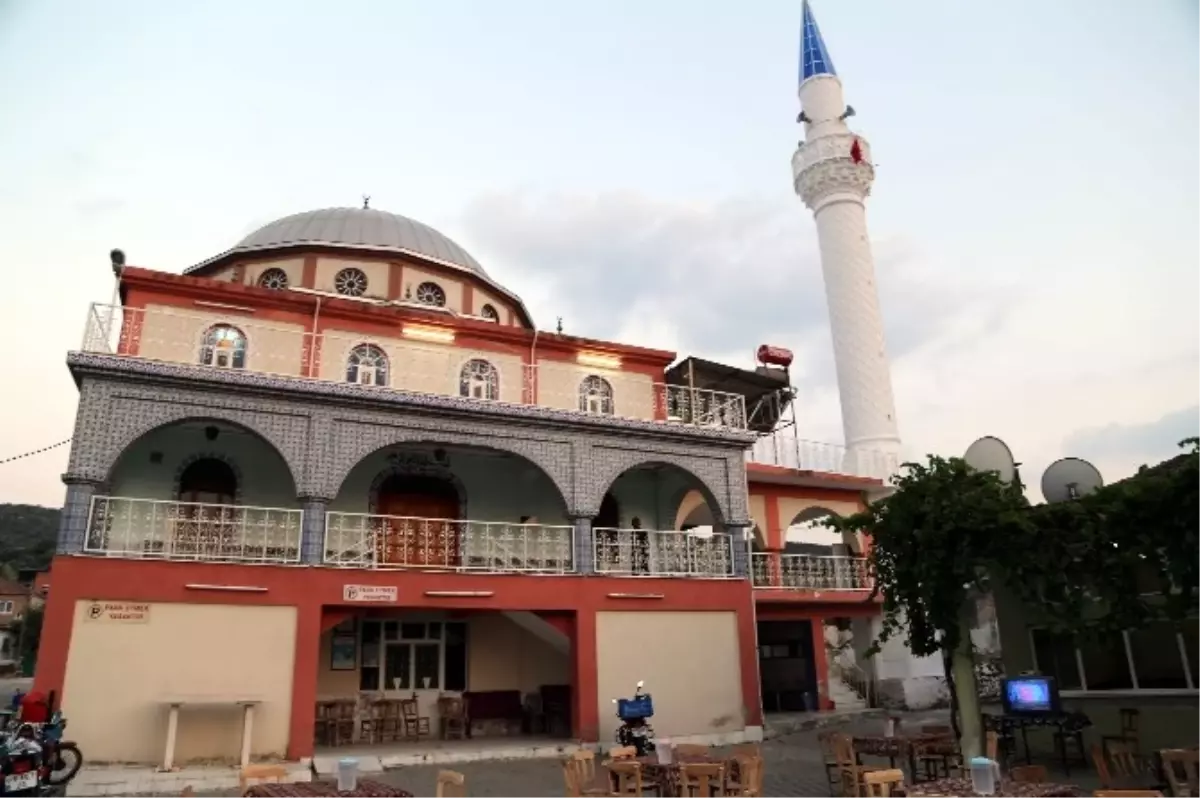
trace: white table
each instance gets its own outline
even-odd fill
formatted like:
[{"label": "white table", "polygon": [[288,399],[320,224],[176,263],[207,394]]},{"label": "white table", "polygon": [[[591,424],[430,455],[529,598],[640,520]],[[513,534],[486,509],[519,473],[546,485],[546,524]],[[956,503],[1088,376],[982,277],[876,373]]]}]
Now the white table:
[{"label": "white table", "polygon": [[240,707],[242,711],[242,727],[240,757],[240,763],[243,768],[249,763],[252,739],[254,707],[263,702],[261,698],[252,696],[173,696],[162,699],[162,703],[168,705],[168,722],[162,771],[169,771],[173,770],[180,709],[185,706],[209,707],[218,706]]}]

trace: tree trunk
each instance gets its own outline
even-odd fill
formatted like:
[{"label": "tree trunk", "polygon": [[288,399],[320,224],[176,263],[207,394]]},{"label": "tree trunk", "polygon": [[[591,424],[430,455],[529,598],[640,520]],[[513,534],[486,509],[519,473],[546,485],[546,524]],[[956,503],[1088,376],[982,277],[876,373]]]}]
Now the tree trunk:
[{"label": "tree trunk", "polygon": [[951,654],[955,696],[958,709],[961,752],[965,761],[984,754],[982,721],[971,638],[972,621],[969,613],[964,613],[959,622],[959,644]]}]

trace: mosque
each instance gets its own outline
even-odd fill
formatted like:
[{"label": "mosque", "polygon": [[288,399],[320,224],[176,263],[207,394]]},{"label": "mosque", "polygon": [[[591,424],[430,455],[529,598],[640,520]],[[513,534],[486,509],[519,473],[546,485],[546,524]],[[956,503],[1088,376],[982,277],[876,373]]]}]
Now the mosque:
[{"label": "mosque", "polygon": [[787,527],[830,513],[852,513],[880,491],[897,462],[899,442],[864,206],[874,175],[869,144],[846,125],[851,109],[810,9],[805,2],[799,91],[804,139],[792,160],[795,190],[816,220],[842,402],[845,446],[801,442],[795,435],[788,351],[764,345],[756,365],[732,366],[642,346],[539,330],[522,300],[449,236],[413,219],[366,206],[305,211],[273,221],[219,254],[175,272],[134,266],[112,253],[118,300],[89,309],[83,347],[66,355],[79,400],[35,688],[56,691],[88,760],[174,765],[202,760],[301,759],[353,744],[411,749],[459,733],[476,747],[488,740],[610,742],[618,725],[610,702],[644,679],[654,696],[659,736],[716,743],[761,739],[765,713],[827,710],[863,702],[865,678],[829,662],[825,630],[831,622],[877,623],[861,540],[824,547],[787,541]]}]

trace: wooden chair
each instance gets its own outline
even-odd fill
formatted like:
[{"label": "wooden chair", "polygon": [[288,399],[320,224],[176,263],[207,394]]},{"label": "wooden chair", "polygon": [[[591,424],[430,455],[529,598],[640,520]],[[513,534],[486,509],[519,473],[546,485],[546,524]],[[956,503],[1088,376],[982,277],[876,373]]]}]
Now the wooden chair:
[{"label": "wooden chair", "polygon": [[358,719],[359,733],[359,740],[368,743],[382,742],[382,726],[385,701],[377,699],[367,702],[363,715]]},{"label": "wooden chair", "polygon": [[429,717],[419,715],[419,705],[417,700],[411,698],[400,700],[403,735],[404,739],[414,739],[418,740],[423,736],[430,735]]},{"label": "wooden chair", "polygon": [[356,702],[352,699],[334,701],[330,707],[331,722],[330,720],[331,736],[330,744],[334,746],[348,744],[353,741],[355,726]]},{"label": "wooden chair", "polygon": [[1163,792],[1156,790],[1105,790],[1096,790],[1092,795],[1100,798],[1162,798]]},{"label": "wooden chair", "polygon": [[437,798],[461,798],[466,796],[465,783],[465,776],[457,771],[443,770],[437,774],[436,793]]},{"label": "wooden chair", "polygon": [[395,741],[401,739],[401,713],[399,700],[389,699],[379,701],[380,717],[378,721],[377,737],[381,741]]},{"label": "wooden chair", "polygon": [[243,767],[239,773],[239,794],[244,794],[252,782],[259,783],[267,781],[284,782],[288,780],[288,769],[281,765],[257,764],[251,764]]},{"label": "wooden chair", "polygon": [[749,798],[757,798],[762,795],[763,787],[763,758],[758,754],[735,753],[732,760],[736,765],[736,778],[733,778],[733,768],[727,769],[726,778],[723,791],[726,796],[743,796]]},{"label": "wooden chair", "polygon": [[680,757],[700,758],[709,756],[711,752],[710,747],[702,744],[678,744],[673,746],[673,755]]},{"label": "wooden chair", "polygon": [[840,782],[840,769],[833,741],[836,732],[830,731],[818,732],[818,741],[822,753],[828,785],[832,794],[834,789],[838,787]]},{"label": "wooden chair", "polygon": [[642,775],[642,766],[639,762],[627,760],[618,760],[611,763],[608,767],[612,787],[611,796],[641,796],[643,788]]},{"label": "wooden chair", "polygon": [[761,747],[759,743],[743,743],[732,746],[732,754],[735,756],[741,755],[761,757]]},{"label": "wooden chair", "polygon": [[1173,795],[1179,796],[1186,795],[1200,795],[1200,783],[1198,783],[1198,761],[1200,754],[1197,749],[1164,749],[1159,751],[1165,777]]},{"label": "wooden chair", "polygon": [[333,716],[332,703],[327,701],[318,701],[315,706],[314,729],[314,742],[319,745],[335,745],[333,730]]},{"label": "wooden chair", "polygon": [[1135,753],[1139,752],[1140,746],[1139,730],[1140,712],[1137,708],[1121,708],[1119,712],[1120,724],[1120,732],[1115,735],[1105,735],[1101,737],[1101,747],[1106,751],[1110,742],[1130,743]]},{"label": "wooden chair", "polygon": [[679,765],[680,781],[680,796],[697,796],[701,798],[708,798],[721,795],[725,780],[726,765],[719,763],[686,762]]},{"label": "wooden chair", "polygon": [[570,756],[563,760],[564,779],[568,796],[607,796],[611,790],[609,786],[598,784],[596,776],[594,753],[590,750],[582,749],[575,752]]},{"label": "wooden chair", "polygon": [[465,739],[468,735],[469,726],[464,699],[460,696],[440,696],[437,701],[438,711],[440,719],[440,736],[444,739]]},{"label": "wooden chair", "polygon": [[904,789],[904,772],[898,768],[871,772],[864,775],[863,780],[866,790],[866,795],[881,798],[888,798],[894,789]]},{"label": "wooden chair", "polygon": [[995,762],[999,762],[999,735],[994,731],[988,731],[986,734],[986,749],[985,756],[989,759]]},{"label": "wooden chair", "polygon": [[859,764],[853,748],[853,738],[841,733],[833,735],[832,740],[839,771],[839,791],[844,796],[861,796],[865,774],[886,769],[877,767],[863,766]]},{"label": "wooden chair", "polygon": [[610,759],[616,761],[616,760],[633,759],[637,757],[637,749],[633,746],[618,746],[610,749],[609,754]]},{"label": "wooden chair", "polygon": [[1025,765],[1012,768],[1009,773],[1009,778],[1013,781],[1019,783],[1030,783],[1047,782],[1049,779],[1047,768],[1041,765]]}]

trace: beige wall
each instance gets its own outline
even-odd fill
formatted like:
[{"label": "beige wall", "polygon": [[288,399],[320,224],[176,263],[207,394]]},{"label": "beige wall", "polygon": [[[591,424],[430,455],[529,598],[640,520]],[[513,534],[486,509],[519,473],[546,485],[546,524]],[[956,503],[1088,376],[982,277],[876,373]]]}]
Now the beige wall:
[{"label": "beige wall", "polygon": [[286,751],[291,706],[296,624],[296,608],[207,604],[151,603],[146,622],[88,619],[91,601],[79,601],[76,605],[64,686],[63,709],[70,721],[71,735],[92,762],[158,763],[162,760],[169,699],[191,698],[197,705],[180,711],[176,762],[204,759],[236,760],[240,753],[241,708],[231,705],[199,707],[201,699],[258,699],[262,702],[255,710],[252,753],[257,757],[281,755]]},{"label": "beige wall", "polygon": [[246,370],[296,376],[301,374],[305,334],[303,325],[257,321],[252,314],[219,312],[215,310],[186,309],[150,304],[140,316],[142,324],[138,352],[141,357],[170,362],[198,364],[205,332],[215,324],[228,324],[242,331],[247,340]]},{"label": "beige wall", "polygon": [[313,289],[336,294],[334,282],[337,273],[346,268],[357,268],[367,276],[367,287],[363,296],[387,298],[391,266],[387,261],[355,260],[322,257],[317,259]]},{"label": "beige wall", "polygon": [[538,359],[538,403],[543,406],[569,410],[579,410],[579,390],[581,382],[587,377],[593,375],[601,377],[608,381],[613,390],[614,415],[627,418],[654,419],[654,392],[653,381],[649,376],[595,368],[558,360]]},{"label": "beige wall", "polygon": [[758,542],[760,546],[765,546],[768,539],[767,534],[768,526],[766,512],[766,498],[761,494],[755,494],[753,485],[751,485],[749,499],[749,514],[757,529]]},{"label": "beige wall", "polygon": [[488,292],[476,286],[473,291],[473,306],[472,313],[477,316],[481,315],[482,308],[484,304],[490,304],[496,309],[499,316],[499,324],[504,325],[509,324],[511,317],[511,312],[509,303],[500,299]]},{"label": "beige wall", "polygon": [[361,336],[327,331],[322,344],[319,375],[323,379],[342,382],[345,378],[347,360],[351,350],[360,344],[369,343],[380,347],[388,355],[390,387],[424,393],[459,396],[459,381],[462,368],[471,358],[480,358],[488,361],[499,371],[500,401],[520,403],[523,391],[523,375],[522,362],[519,356],[472,350],[453,346],[418,342],[404,339]]},{"label": "beige wall", "polygon": [[287,274],[289,287],[302,287],[304,258],[294,258],[270,261],[247,263],[244,268],[245,283],[251,285],[257,285],[260,276],[266,271],[273,268],[279,268]]},{"label": "beige wall", "polygon": [[598,703],[601,740],[611,740],[619,723],[611,699],[631,696],[638,680],[645,680],[647,691],[652,694],[656,713],[653,722],[658,738],[725,733],[741,730],[745,726],[740,673],[736,612],[601,612],[597,614]]}]

